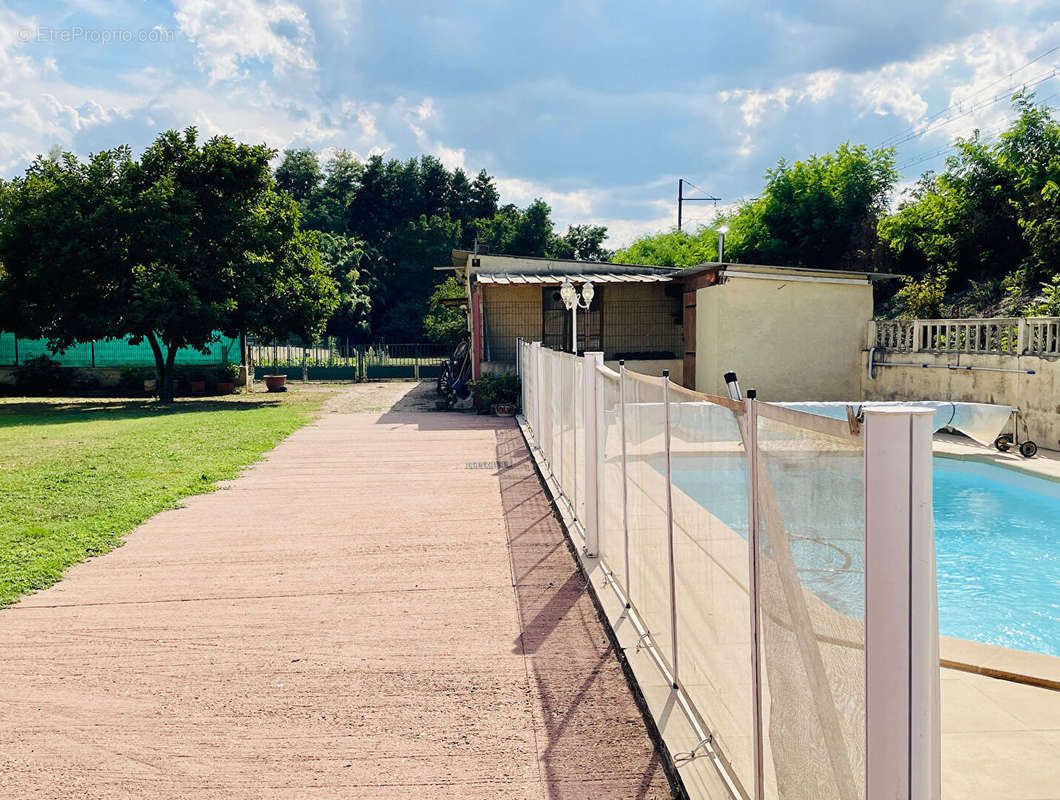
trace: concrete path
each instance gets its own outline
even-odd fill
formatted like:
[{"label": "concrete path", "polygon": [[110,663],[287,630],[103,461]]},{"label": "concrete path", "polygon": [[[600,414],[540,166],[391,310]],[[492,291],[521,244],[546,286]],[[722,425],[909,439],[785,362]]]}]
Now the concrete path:
[{"label": "concrete path", "polygon": [[191,499],[185,508],[159,515],[130,535],[124,547],[72,569],[62,582],[0,613],[0,790],[4,798],[420,798],[669,798],[669,783],[514,425],[509,420],[419,411],[408,399],[387,413],[343,413],[356,406],[339,398],[319,421],[294,434],[225,491]]}]

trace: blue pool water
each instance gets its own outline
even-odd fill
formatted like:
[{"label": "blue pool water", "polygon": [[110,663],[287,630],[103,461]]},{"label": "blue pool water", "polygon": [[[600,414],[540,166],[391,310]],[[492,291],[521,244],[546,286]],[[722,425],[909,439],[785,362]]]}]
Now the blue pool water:
[{"label": "blue pool water", "polygon": [[[940,632],[945,635],[1060,656],[1060,484],[989,464],[938,457],[934,458],[934,503]],[[812,473],[805,470],[773,471],[778,503],[791,539],[792,554],[801,580],[822,599],[844,613],[859,617],[863,611],[863,549],[859,541],[847,539],[846,531],[863,530],[860,509],[843,511],[831,498],[861,495],[860,476],[854,462],[835,461]],[[742,535],[746,536],[746,474],[735,461],[730,468],[704,470],[699,458],[674,458],[674,483]]]},{"label": "blue pool water", "polygon": [[1060,484],[992,465],[936,457],[934,469],[934,500],[940,627],[942,634],[1020,649],[1060,656]]}]

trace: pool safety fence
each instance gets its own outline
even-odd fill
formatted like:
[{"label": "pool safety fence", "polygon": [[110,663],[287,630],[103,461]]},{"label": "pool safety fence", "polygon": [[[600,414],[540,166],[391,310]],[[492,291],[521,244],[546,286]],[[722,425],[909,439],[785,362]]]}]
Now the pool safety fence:
[{"label": "pool safety fence", "polygon": [[517,363],[522,378],[524,427],[575,537],[606,578],[661,672],[733,797],[754,800],[937,798],[940,792],[938,632],[931,499],[931,409],[867,408],[863,420],[831,419],[750,398],[737,400],[693,392],[668,380],[604,367],[602,352],[579,357],[520,340]]}]

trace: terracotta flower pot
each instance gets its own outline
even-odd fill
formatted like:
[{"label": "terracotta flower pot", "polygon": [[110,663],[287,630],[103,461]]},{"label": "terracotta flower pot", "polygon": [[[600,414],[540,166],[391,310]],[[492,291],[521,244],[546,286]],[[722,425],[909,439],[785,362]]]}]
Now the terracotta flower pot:
[{"label": "terracotta flower pot", "polygon": [[514,404],[506,403],[497,403],[492,406],[493,413],[498,416],[505,417],[513,417],[516,413],[516,407]]},{"label": "terracotta flower pot", "polygon": [[285,390],[286,375],[281,374],[279,375],[265,375],[264,379],[268,392],[280,392]]},{"label": "terracotta flower pot", "polygon": [[234,390],[234,382],[218,382],[216,385],[216,390],[218,394],[231,394]]}]

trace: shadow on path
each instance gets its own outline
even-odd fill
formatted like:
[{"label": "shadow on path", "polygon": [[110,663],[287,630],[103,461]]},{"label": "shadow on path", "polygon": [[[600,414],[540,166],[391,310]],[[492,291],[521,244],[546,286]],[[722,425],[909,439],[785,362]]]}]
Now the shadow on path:
[{"label": "shadow on path", "polygon": [[574,557],[517,427],[509,426],[496,430],[498,473],[521,630],[512,651],[523,655],[531,691],[542,780],[550,799],[600,797],[643,800],[669,798],[672,790],[659,753],[651,739]]}]

